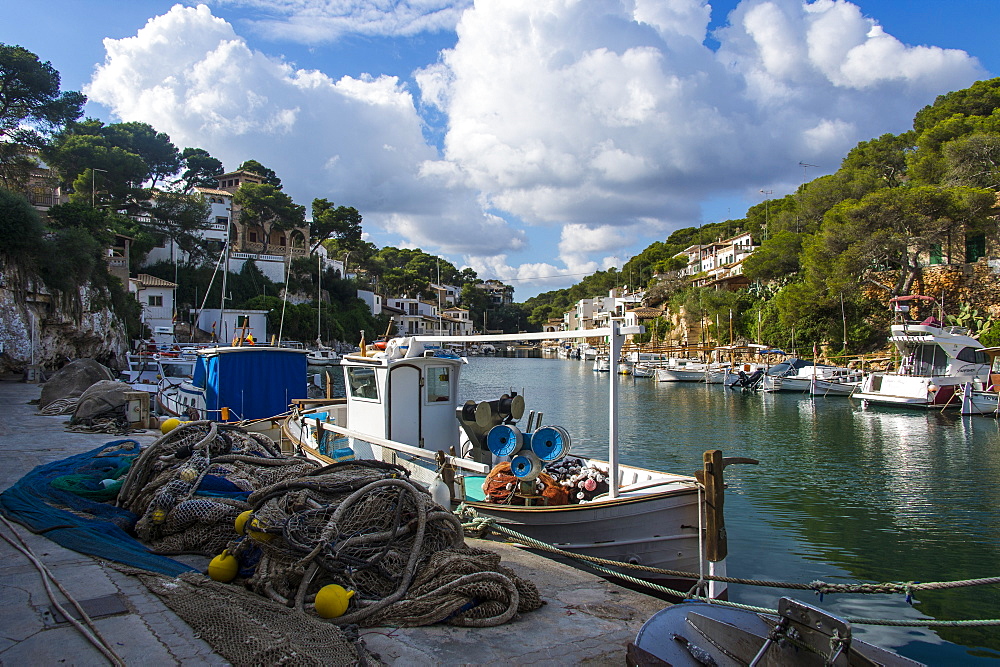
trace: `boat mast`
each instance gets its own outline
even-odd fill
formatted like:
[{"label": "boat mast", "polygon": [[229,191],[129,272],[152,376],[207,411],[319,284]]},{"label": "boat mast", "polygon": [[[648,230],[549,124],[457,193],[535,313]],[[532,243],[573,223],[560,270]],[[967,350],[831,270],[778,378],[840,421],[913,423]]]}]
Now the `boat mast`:
[{"label": "boat mast", "polygon": [[[616,372],[611,372],[609,390],[609,452],[608,456],[609,466],[609,488],[608,497],[613,498],[618,497],[619,464],[618,459],[618,394],[619,384]],[[620,355],[623,343],[623,338],[617,321],[612,317],[610,321],[609,348],[609,360],[616,360]]]},{"label": "boat mast", "polygon": [[322,345],[321,336],[321,303],[322,291],[321,287],[322,271],[322,260],[318,252],[317,254],[318,266],[318,285],[317,308],[317,345],[318,347]]}]

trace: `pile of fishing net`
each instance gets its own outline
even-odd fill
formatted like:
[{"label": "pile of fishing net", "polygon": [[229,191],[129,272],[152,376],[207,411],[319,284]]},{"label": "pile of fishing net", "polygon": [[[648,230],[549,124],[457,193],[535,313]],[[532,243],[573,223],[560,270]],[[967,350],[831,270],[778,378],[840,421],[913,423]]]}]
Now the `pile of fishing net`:
[{"label": "pile of fishing net", "polygon": [[[307,459],[284,457],[266,436],[211,422],[193,422],[178,427],[151,445],[136,459],[119,493],[118,504],[140,516],[134,530],[157,553],[191,552],[216,557],[209,571],[221,581],[242,580],[246,587],[278,603],[310,615],[333,619],[338,624],[417,626],[441,622],[475,628],[499,625],[542,605],[535,585],[499,564],[499,555],[465,546],[461,523],[454,514],[434,503],[424,487],[409,480],[405,468],[375,461],[352,461],[323,466]],[[315,599],[324,588],[338,586],[350,592],[342,614],[333,614]]]},{"label": "pile of fishing net", "polygon": [[118,505],[138,515],[135,530],[140,539],[161,554],[193,553],[210,556],[221,550],[232,537],[234,518],[247,508],[247,499],[251,492],[317,468],[319,464],[305,459],[284,457],[274,443],[265,435],[209,421],[195,421],[178,426],[146,448],[134,462],[118,494]]}]

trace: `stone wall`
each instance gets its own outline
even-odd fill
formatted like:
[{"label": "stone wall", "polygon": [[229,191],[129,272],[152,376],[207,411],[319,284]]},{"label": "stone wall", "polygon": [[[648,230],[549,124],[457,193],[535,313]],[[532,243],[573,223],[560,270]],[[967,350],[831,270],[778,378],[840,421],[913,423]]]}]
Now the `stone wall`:
[{"label": "stone wall", "polygon": [[921,279],[914,285],[913,293],[930,296],[943,301],[945,314],[957,314],[962,304],[968,303],[982,314],[1000,318],[1000,259],[983,258],[972,264],[924,267]]},{"label": "stone wall", "polygon": [[9,265],[0,270],[0,342],[4,350],[0,356],[0,373],[20,372],[33,363],[52,369],[59,368],[69,359],[92,358],[112,368],[118,369],[125,365],[128,348],[124,326],[105,303],[109,300],[102,294],[87,286],[81,288],[78,293],[54,294],[38,280],[24,276]]}]

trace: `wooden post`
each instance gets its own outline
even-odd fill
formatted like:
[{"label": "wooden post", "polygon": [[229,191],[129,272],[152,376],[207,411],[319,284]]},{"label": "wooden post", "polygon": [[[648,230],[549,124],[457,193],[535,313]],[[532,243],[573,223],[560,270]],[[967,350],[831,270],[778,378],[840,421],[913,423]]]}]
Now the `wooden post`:
[{"label": "wooden post", "polygon": [[726,558],[728,551],[728,546],[724,521],[724,505],[723,456],[721,450],[709,450],[703,453],[703,481],[705,488],[706,526],[706,539],[705,544],[706,556],[709,561],[717,562]]},{"label": "wooden post", "polygon": [[705,519],[706,523],[705,556],[711,562],[721,562],[727,557],[728,547],[724,518],[725,485],[722,472],[726,466],[736,463],[757,465],[758,460],[742,457],[723,457],[721,450],[706,450],[703,455],[703,469],[695,473],[696,478],[705,488]]}]

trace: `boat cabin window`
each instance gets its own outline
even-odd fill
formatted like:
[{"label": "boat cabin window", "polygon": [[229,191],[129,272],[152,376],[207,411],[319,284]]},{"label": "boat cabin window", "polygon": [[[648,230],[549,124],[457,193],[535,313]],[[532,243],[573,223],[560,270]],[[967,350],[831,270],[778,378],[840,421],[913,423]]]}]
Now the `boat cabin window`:
[{"label": "boat cabin window", "polygon": [[978,364],[986,364],[990,362],[985,352],[979,349],[969,347],[965,347],[958,353],[957,358],[962,361]]},{"label": "boat cabin window", "polygon": [[351,397],[356,398],[379,400],[376,384],[375,370],[373,368],[355,367],[347,367],[348,385],[350,391]]},{"label": "boat cabin window", "polygon": [[164,377],[183,378],[192,376],[191,375],[192,366],[188,364],[162,364],[162,373]]},{"label": "boat cabin window", "polygon": [[942,375],[946,374],[947,370],[948,357],[944,350],[938,345],[918,345],[911,354],[910,361],[912,367],[911,374],[917,376],[923,376]]},{"label": "boat cabin window", "polygon": [[449,401],[451,397],[450,367],[441,366],[443,367],[428,367],[426,380],[427,398],[428,403]]}]

